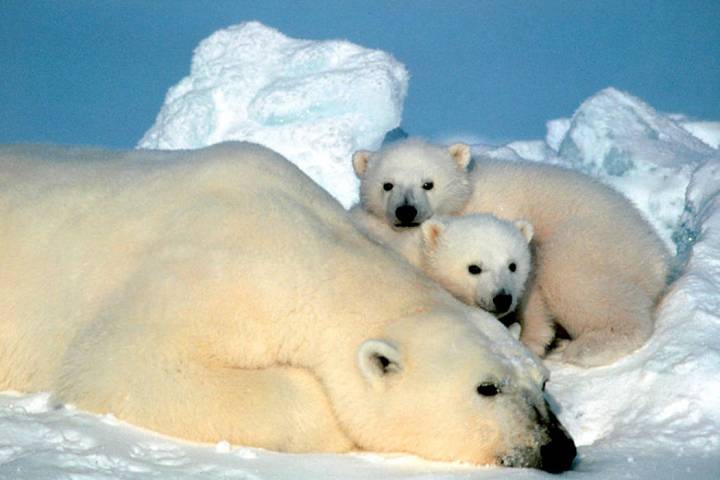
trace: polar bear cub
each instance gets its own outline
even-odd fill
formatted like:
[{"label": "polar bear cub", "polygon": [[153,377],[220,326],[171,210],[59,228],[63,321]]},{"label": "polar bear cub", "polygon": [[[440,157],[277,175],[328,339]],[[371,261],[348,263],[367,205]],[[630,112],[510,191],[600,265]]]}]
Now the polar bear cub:
[{"label": "polar bear cub", "polygon": [[360,180],[360,202],[350,209],[350,217],[360,230],[372,239],[401,254],[415,266],[419,266],[421,259],[420,239],[418,225],[435,215],[449,215],[461,210],[472,193],[467,170],[471,157],[469,147],[463,144],[456,144],[447,148],[430,144],[416,139],[410,139],[402,142],[395,143],[377,152],[362,150],[355,152],[352,159],[354,171]]},{"label": "polar bear cub", "polygon": [[460,217],[434,217],[421,224],[420,267],[422,271],[467,304],[475,305],[493,314],[500,320],[515,310],[524,293],[531,267],[531,254],[529,244],[533,235],[532,225],[525,220],[505,221],[488,214],[473,214]]},{"label": "polar bear cub", "polygon": [[358,151],[353,156],[353,168],[360,181],[360,204],[353,209],[360,208],[397,231],[409,230],[417,226],[434,215],[452,214],[460,210],[464,206],[472,191],[466,169],[471,159],[469,147],[462,144],[456,144],[446,148],[429,144],[418,140],[407,140],[390,145],[380,152]]}]

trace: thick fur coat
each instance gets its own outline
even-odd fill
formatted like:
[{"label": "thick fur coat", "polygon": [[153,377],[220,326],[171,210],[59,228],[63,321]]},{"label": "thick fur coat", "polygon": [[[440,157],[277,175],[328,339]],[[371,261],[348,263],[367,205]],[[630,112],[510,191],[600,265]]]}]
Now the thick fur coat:
[{"label": "thick fur coat", "polygon": [[50,147],[7,147],[0,149],[0,370],[0,389],[53,392],[54,398],[94,412],[110,412],[129,422],[190,440],[213,442],[223,439],[240,444],[290,451],[344,451],[355,449],[410,452],[429,458],[563,470],[571,463],[575,447],[543,400],[544,372],[488,314],[467,307],[358,232],[340,205],[294,166],[274,152],[254,144],[230,143],[193,151],[163,152],[137,150],[126,152]]}]

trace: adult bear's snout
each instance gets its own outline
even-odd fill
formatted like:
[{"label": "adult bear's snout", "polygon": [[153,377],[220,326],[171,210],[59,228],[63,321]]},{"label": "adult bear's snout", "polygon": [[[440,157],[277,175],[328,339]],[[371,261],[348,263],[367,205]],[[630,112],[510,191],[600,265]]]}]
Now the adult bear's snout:
[{"label": "adult bear's snout", "polygon": [[551,410],[548,409],[549,418],[546,426],[549,441],[540,447],[541,463],[540,468],[551,473],[559,473],[570,469],[577,452],[574,442],[568,433]]}]

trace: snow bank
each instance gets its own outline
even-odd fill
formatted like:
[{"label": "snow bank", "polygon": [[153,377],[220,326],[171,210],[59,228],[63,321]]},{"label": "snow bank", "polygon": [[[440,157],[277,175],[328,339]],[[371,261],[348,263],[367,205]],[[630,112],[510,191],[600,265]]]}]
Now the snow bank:
[{"label": "snow bank", "polygon": [[195,480],[218,479],[244,479],[248,480],[271,479],[381,478],[394,479],[411,478],[419,472],[431,472],[441,478],[448,474],[471,470],[468,466],[428,462],[409,456],[381,456],[370,454],[336,455],[328,454],[285,454],[257,449],[230,446],[225,441],[213,446],[197,445],[168,438],[133,427],[117,420],[112,415],[98,416],[69,409],[55,410],[49,407],[47,394],[20,396],[4,393],[0,398],[0,479],[26,479],[39,480],[65,478],[90,480],[159,479]]},{"label": "snow bank", "polygon": [[[580,444],[589,445],[586,467],[592,469],[595,454],[607,455],[606,449],[612,449],[619,464],[612,469],[618,473],[636,470],[640,478],[718,478],[720,474],[720,344],[720,157],[707,161],[693,173],[687,191],[687,207],[682,219],[689,224],[695,240],[685,273],[673,284],[660,307],[655,333],[647,345],[633,355],[611,366],[589,370],[583,370],[552,363],[554,393],[565,410],[561,416]],[[653,465],[655,472],[643,470]],[[615,478],[609,470],[605,478]],[[630,462],[624,465],[623,456]]]},{"label": "snow bank", "polygon": [[387,53],[364,48],[345,41],[313,41],[292,39],[257,22],[249,22],[220,30],[201,42],[194,52],[190,74],[169,90],[155,123],[138,143],[139,148],[168,149],[197,148],[226,140],[247,140],[265,145],[283,154],[339,199],[347,207],[357,199],[357,183],[352,171],[350,157],[355,150],[363,148],[377,149],[387,132],[399,126],[409,78],[404,66]]},{"label": "snow bank", "polygon": [[700,121],[682,121],[680,124],[683,128],[694,136],[713,148],[720,148],[720,122]]},{"label": "snow bank", "polygon": [[567,118],[563,118],[559,119],[554,119],[546,122],[546,127],[547,131],[546,138],[546,144],[552,149],[557,152],[571,125],[571,120]]},{"label": "snow bank", "polygon": [[670,246],[672,233],[678,228],[677,220],[683,211],[685,190],[693,171],[710,155],[714,153],[712,149],[665,116],[659,113],[640,100],[628,94],[610,88],[602,91],[584,102],[574,114],[568,130],[559,147],[559,157],[570,165],[600,178],[619,189],[635,202],[646,214]]},{"label": "snow bank", "polygon": [[[711,145],[716,122],[688,122],[685,118],[661,114],[641,100],[627,93],[609,87],[584,101],[570,119],[564,118],[548,121],[545,141],[519,141],[485,153],[510,160],[514,154],[524,159],[561,165],[585,172],[612,186],[630,198],[656,228],[672,252],[676,250],[680,226],[679,222],[685,205],[685,190],[695,169],[718,153]],[[484,148],[474,148],[475,152],[482,152]]]}]

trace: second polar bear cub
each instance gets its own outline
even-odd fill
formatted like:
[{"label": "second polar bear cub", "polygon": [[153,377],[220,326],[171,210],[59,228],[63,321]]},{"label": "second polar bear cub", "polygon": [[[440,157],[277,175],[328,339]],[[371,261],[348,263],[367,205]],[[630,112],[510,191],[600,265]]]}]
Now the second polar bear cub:
[{"label": "second polar bear cub", "polygon": [[515,310],[523,295],[531,268],[531,255],[529,244],[533,235],[532,225],[525,220],[505,221],[488,214],[473,214],[459,217],[433,217],[421,225],[420,267],[422,271],[467,304],[476,305],[502,319]]}]

